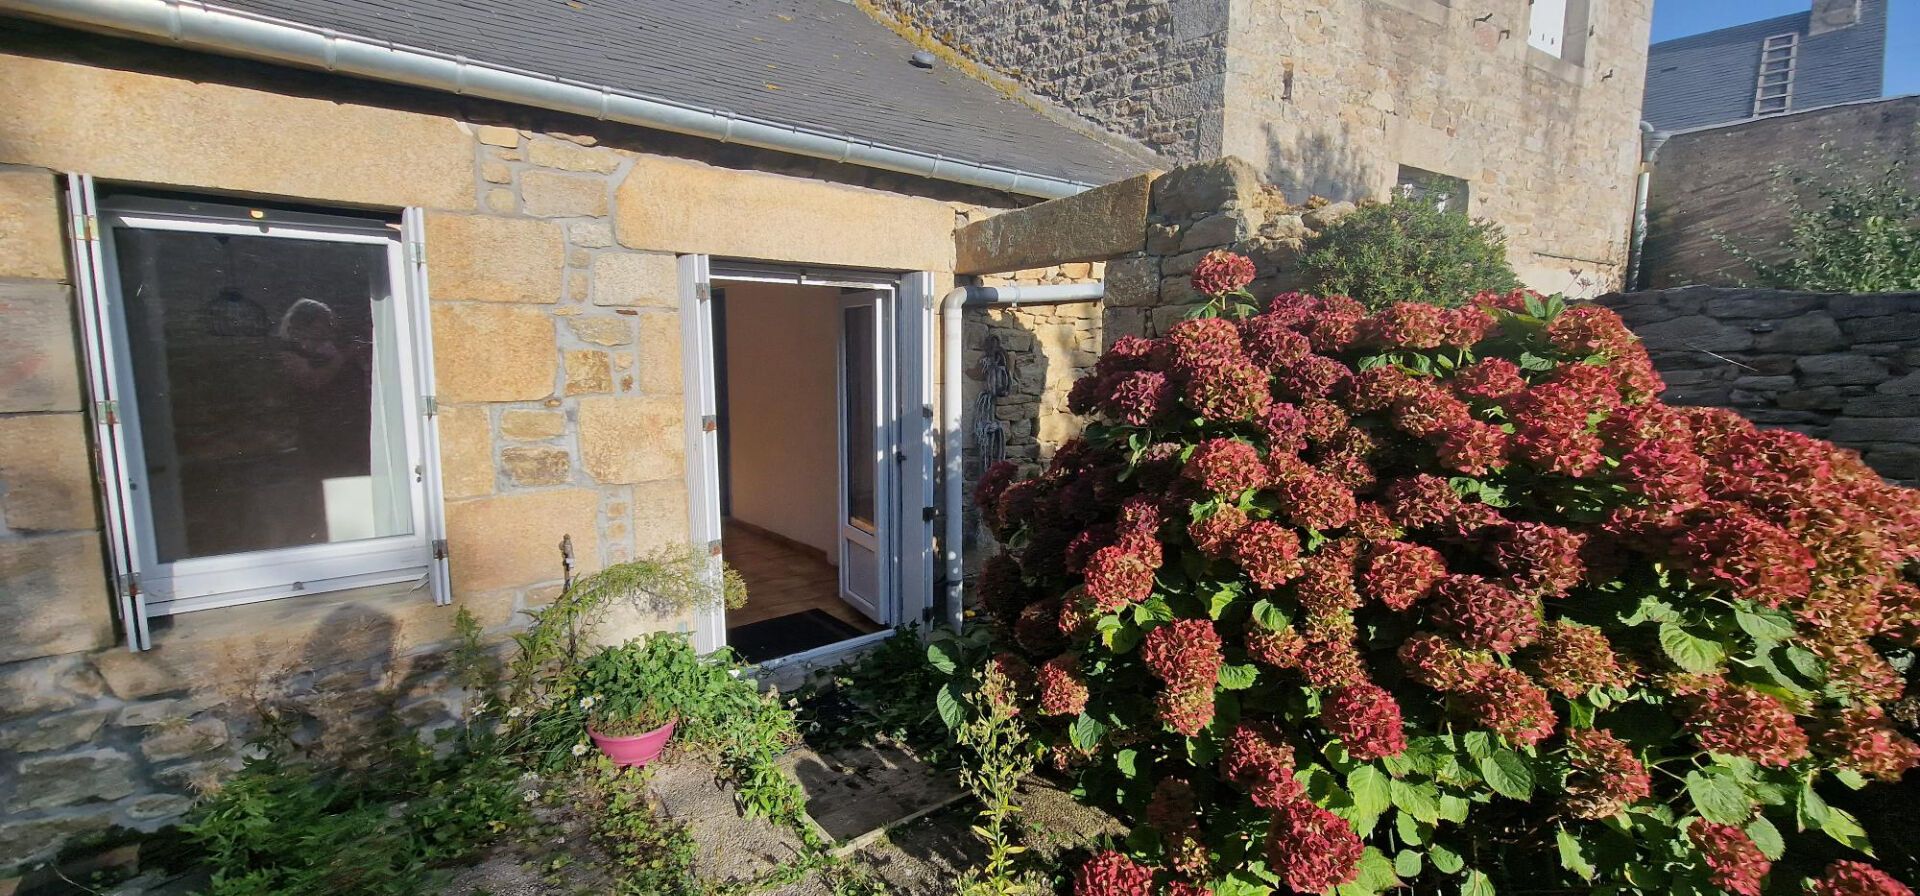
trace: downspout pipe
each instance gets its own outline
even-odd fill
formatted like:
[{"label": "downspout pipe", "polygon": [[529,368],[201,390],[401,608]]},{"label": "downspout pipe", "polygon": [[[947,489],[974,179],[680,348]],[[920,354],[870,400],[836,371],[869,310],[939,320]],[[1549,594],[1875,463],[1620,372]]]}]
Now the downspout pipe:
[{"label": "downspout pipe", "polygon": [[1104,282],[1054,285],[989,287],[977,286],[959,287],[946,294],[941,302],[941,405],[943,440],[943,502],[944,527],[942,541],[945,564],[945,586],[949,626],[956,632],[962,631],[964,616],[964,415],[962,389],[963,310],[968,307],[1043,305],[1098,301],[1105,295]]},{"label": "downspout pipe", "polygon": [[1093,184],[987,165],[694,105],[674,103],[617,89],[385,42],[278,19],[210,6],[197,0],[0,0],[0,10],[54,23],[209,52],[268,61],[619,122],[681,134],[1046,199],[1078,194]]},{"label": "downspout pipe", "polygon": [[1623,285],[1623,291],[1632,291],[1641,288],[1644,263],[1644,246],[1648,229],[1648,210],[1651,176],[1658,151],[1670,135],[1666,132],[1656,130],[1649,122],[1641,121],[1639,126],[1641,134],[1641,159],[1636,177],[1635,196],[1631,229],[1628,267]]}]

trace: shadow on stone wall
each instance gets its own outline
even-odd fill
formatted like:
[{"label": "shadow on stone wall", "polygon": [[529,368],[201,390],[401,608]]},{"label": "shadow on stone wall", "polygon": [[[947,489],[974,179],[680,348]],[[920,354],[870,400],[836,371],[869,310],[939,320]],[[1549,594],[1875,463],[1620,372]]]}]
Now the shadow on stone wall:
[{"label": "shadow on stone wall", "polygon": [[1618,312],[1644,342],[1668,386],[1664,399],[1675,404],[1732,408],[1759,424],[1796,430],[1857,450],[1881,475],[1908,485],[1920,484],[1920,293],[1853,295],[1701,287],[1606,295],[1597,300]]},{"label": "shadow on stone wall", "polygon": [[1373,197],[1374,172],[1354,148],[1356,144],[1346,127],[1342,126],[1337,134],[1321,130],[1302,136],[1288,137],[1272,122],[1262,125],[1267,146],[1266,181],[1279,189],[1292,201],[1303,202],[1315,195],[1338,201],[1353,201]]}]

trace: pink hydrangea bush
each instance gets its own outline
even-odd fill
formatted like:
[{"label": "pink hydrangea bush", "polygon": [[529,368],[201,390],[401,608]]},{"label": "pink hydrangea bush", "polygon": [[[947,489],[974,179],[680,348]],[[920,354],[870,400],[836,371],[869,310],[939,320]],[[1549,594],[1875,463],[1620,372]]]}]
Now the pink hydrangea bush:
[{"label": "pink hydrangea bush", "polygon": [[[1028,717],[1058,767],[1138,826],[1125,851],[1099,855],[1079,873],[1073,892],[1377,892],[1402,884],[1477,892],[1497,879],[1552,889],[1596,888],[1640,892],[1902,892],[1889,876],[1864,861],[1870,834],[1820,794],[1902,778],[1920,757],[1882,710],[1904,687],[1891,657],[1920,646],[1920,494],[1887,485],[1852,453],[1792,432],[1759,430],[1732,412],[1667,406],[1646,351],[1610,310],[1527,294],[1484,295],[1458,309],[1400,304],[1370,315],[1348,298],[1285,294],[1255,308],[1245,259],[1213,254],[1194,272],[1195,286],[1218,300],[1157,339],[1122,337],[1072,391],[1072,409],[1098,419],[1034,476],[999,467],[982,476],[976,503],[1004,549],[978,580],[979,603],[1007,647],[1037,671]],[[1860,852],[1809,881],[1775,880],[1774,866],[1792,852],[1812,871],[1835,849]]]}]

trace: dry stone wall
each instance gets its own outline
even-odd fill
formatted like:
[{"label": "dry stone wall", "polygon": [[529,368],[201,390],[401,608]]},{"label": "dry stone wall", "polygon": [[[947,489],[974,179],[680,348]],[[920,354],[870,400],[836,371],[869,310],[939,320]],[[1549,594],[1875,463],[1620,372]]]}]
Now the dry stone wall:
[{"label": "dry stone wall", "polygon": [[1911,485],[1920,484],[1920,293],[1853,295],[1694,287],[1610,295],[1599,300],[1616,311],[1643,340],[1668,386],[1664,399],[1679,404],[1732,408],[1760,424],[1798,430],[1859,451],[1883,476]]}]

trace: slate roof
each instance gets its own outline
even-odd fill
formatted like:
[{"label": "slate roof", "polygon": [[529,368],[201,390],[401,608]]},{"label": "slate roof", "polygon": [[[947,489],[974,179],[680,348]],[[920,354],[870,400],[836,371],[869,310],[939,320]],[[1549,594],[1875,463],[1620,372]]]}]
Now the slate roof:
[{"label": "slate roof", "polygon": [[1802,12],[1656,43],[1650,47],[1642,117],[1660,131],[1677,131],[1742,121],[1752,117],[1762,42],[1771,35],[1800,34],[1790,112],[1880,97],[1883,88],[1887,0],[1862,0],[1860,23],[1809,37],[1811,12]]},{"label": "slate roof", "polygon": [[659,100],[708,108],[975,163],[1094,184],[1111,182],[1156,167],[1153,153],[1059,113],[1047,114],[941,62],[927,70],[909,65],[914,46],[849,3],[827,0],[214,0],[206,5],[261,16],[628,92]]}]

